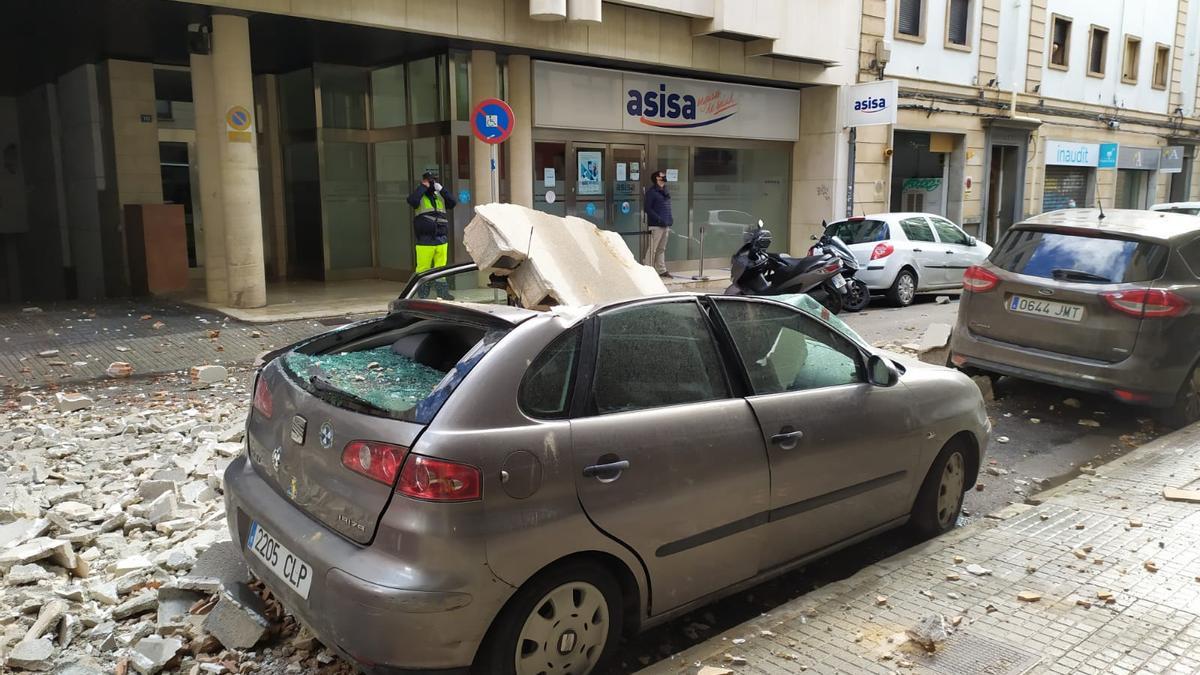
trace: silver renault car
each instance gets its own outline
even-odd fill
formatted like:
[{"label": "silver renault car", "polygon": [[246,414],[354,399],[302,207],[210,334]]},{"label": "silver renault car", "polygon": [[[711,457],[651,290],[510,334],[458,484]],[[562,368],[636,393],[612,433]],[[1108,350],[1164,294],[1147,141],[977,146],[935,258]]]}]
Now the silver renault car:
[{"label": "silver renault car", "polygon": [[282,350],[269,359],[256,380],[244,454],[226,470],[227,523],[253,572],[323,641],[366,672],[588,673],[604,669],[624,632],[641,630],[906,522],[925,537],[953,528],[982,461],[989,425],[978,389],[966,376],[945,368],[895,361],[874,350],[806,297],[758,298],[673,294],[593,307],[540,312],[504,306],[402,299],[387,317],[352,324]]}]

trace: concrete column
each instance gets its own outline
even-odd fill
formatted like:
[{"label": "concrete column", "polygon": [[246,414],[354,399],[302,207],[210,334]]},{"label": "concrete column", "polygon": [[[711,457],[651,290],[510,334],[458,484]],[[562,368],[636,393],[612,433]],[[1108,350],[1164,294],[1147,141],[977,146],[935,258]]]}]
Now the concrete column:
[{"label": "concrete column", "polygon": [[508,175],[510,183],[510,196],[512,202],[529,208],[533,208],[533,149],[532,128],[531,59],[526,55],[511,55],[508,60],[508,102],[514,113],[515,121],[513,132],[504,146],[508,154]]},{"label": "concrete column", "polygon": [[[498,96],[496,53],[489,50],[472,50],[470,66],[470,83],[471,109],[482,99]],[[471,143],[472,181],[475,194],[473,204],[485,204],[499,201],[499,195],[492,195],[490,167],[490,146],[472,137]]]},{"label": "concrete column", "polygon": [[227,267],[225,248],[224,218],[220,187],[221,179],[218,138],[224,132],[225,122],[215,110],[212,59],[210,55],[192,54],[190,58],[190,70],[196,122],[196,144],[199,193],[206,293],[208,303],[223,304],[228,301]]},{"label": "concrete column", "polygon": [[253,121],[254,107],[248,22],[245,16],[218,13],[212,16],[212,62],[215,111],[222,121],[234,109],[240,107],[249,113],[250,125],[242,134],[226,125],[225,132],[218,135],[218,155],[220,159],[220,199],[222,206],[229,306],[243,308],[261,307],[266,304],[261,205],[257,150],[254,136],[256,131]]}]

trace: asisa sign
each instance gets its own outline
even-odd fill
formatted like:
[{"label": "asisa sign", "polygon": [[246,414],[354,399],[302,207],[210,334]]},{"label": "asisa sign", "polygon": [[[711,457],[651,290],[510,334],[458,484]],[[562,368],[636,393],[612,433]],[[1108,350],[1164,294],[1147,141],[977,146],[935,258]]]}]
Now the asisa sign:
[{"label": "asisa sign", "polygon": [[683,129],[703,127],[721,122],[737,114],[739,104],[735,94],[716,88],[698,97],[689,93],[681,93],[669,90],[665,83],[659,83],[658,88],[644,91],[634,88],[627,91],[626,113],[644,125],[660,128]]},{"label": "asisa sign", "polygon": [[844,87],[846,127],[854,127],[885,124],[896,124],[898,87],[896,80],[882,80]]}]

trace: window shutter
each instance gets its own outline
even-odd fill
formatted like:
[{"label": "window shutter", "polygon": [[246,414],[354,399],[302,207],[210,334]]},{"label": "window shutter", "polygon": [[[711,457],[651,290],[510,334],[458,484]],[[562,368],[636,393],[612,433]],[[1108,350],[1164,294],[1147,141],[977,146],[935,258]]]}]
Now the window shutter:
[{"label": "window shutter", "polygon": [[898,31],[903,34],[917,36],[921,35],[921,12],[923,0],[899,0]]},{"label": "window shutter", "polygon": [[951,0],[949,10],[950,13],[949,18],[948,39],[952,44],[963,45],[967,44],[969,9],[970,0]]}]

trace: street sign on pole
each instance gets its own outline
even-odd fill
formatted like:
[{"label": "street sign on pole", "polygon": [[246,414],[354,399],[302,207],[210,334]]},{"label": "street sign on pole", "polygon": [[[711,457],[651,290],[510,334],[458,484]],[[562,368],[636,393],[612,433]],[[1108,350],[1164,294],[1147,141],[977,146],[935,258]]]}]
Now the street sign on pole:
[{"label": "street sign on pole", "polygon": [[499,201],[498,158],[497,146],[509,138],[515,125],[515,117],[510,106],[502,100],[495,98],[490,98],[482,101],[476,105],[470,117],[473,133],[477,139],[491,146],[490,171],[492,201]]}]

